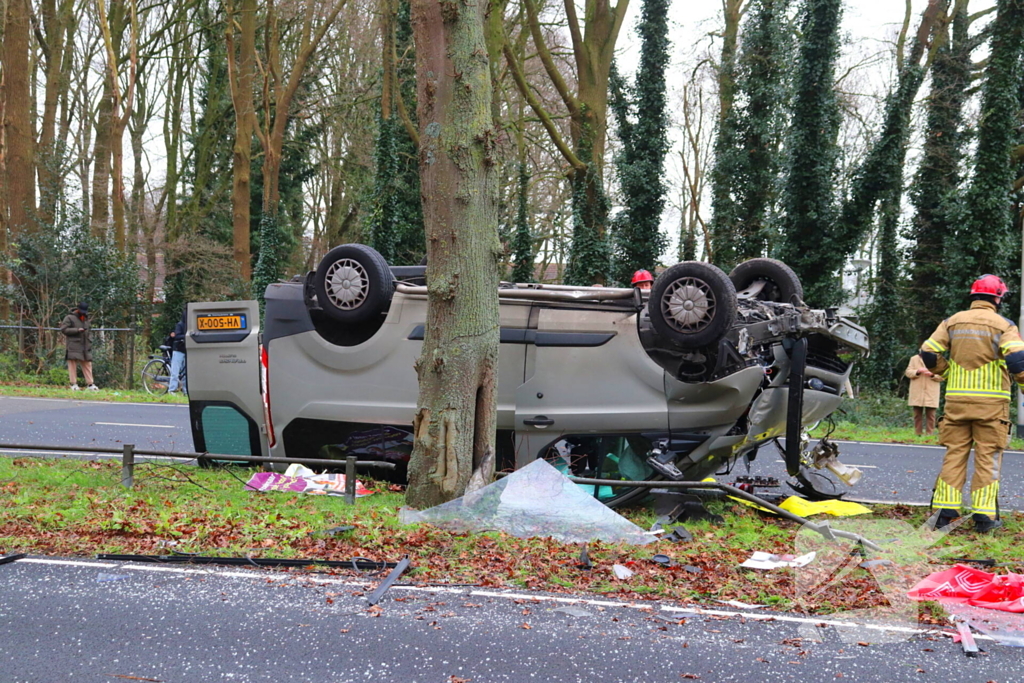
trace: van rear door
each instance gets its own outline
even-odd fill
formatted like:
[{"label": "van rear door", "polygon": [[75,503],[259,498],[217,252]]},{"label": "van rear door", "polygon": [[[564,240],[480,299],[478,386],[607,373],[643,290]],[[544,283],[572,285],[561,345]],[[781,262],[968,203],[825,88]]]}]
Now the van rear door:
[{"label": "van rear door", "polygon": [[263,406],[260,384],[260,320],[258,303],[254,301],[230,301],[226,302],[198,302],[188,304],[187,313],[188,330],[186,340],[187,386],[189,398],[191,428],[196,451],[222,454],[268,456],[269,452],[263,421]]}]

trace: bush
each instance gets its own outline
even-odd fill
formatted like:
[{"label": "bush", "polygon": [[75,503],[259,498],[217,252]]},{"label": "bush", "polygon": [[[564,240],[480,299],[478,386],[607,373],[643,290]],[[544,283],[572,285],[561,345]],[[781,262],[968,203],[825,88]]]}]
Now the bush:
[{"label": "bush", "polygon": [[913,427],[913,421],[912,412],[905,399],[893,394],[881,392],[877,393],[862,392],[857,398],[844,398],[835,416],[836,421],[865,426],[882,427]]}]

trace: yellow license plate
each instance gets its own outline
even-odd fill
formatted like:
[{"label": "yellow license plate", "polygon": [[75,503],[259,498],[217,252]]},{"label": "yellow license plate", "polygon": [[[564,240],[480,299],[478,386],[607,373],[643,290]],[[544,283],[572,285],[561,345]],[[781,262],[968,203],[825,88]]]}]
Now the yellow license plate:
[{"label": "yellow license plate", "polygon": [[241,315],[206,315],[197,317],[197,325],[198,331],[221,331],[240,330],[245,329],[245,316]]}]

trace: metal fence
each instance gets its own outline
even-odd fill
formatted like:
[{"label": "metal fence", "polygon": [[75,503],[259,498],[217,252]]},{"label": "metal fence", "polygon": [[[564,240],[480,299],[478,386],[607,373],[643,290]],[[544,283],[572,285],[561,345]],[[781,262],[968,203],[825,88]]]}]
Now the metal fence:
[{"label": "metal fence", "polygon": [[[23,325],[0,325],[0,381],[20,381],[67,386],[68,378],[65,357],[65,338],[58,328]],[[134,388],[138,371],[136,367],[137,355],[137,332],[131,328],[92,328],[91,335],[94,380],[101,387]]]}]

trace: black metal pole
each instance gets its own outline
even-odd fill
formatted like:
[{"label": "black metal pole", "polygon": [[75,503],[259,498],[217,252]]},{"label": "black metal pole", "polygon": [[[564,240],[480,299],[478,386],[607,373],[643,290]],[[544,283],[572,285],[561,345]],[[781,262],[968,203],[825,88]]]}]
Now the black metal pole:
[{"label": "black metal pole", "polygon": [[345,502],[350,505],[354,505],[356,498],[356,460],[355,456],[347,456],[345,470]]}]

